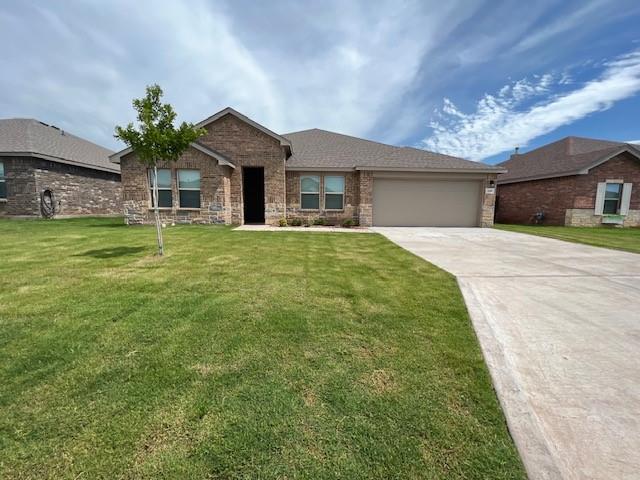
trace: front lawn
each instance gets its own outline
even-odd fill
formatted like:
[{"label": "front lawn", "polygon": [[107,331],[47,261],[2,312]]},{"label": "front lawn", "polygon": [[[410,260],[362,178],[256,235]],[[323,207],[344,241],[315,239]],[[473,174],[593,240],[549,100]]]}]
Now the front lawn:
[{"label": "front lawn", "polygon": [[581,227],[513,225],[499,224],[494,227],[504,230],[549,237],[572,242],[607,248],[627,251],[635,253],[640,253],[640,228],[586,227]]},{"label": "front lawn", "polygon": [[154,257],[154,228],[122,226],[119,219],[0,222],[0,479],[82,478],[347,479],[525,478],[523,469],[507,429],[454,278],[376,235],[336,233],[235,232],[226,227],[182,226],[166,229],[166,258]]}]

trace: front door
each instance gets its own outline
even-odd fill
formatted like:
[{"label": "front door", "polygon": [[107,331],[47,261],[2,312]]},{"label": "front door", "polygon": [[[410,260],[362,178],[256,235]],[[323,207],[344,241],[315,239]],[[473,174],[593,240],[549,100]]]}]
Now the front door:
[{"label": "front door", "polygon": [[243,177],[243,193],[244,215],[244,223],[265,223],[265,204],[264,167],[243,167],[242,171]]}]

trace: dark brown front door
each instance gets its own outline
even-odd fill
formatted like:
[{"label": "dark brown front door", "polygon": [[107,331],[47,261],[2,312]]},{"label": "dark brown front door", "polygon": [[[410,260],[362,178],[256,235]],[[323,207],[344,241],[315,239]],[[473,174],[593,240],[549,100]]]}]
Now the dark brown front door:
[{"label": "dark brown front door", "polygon": [[243,167],[243,192],[244,214],[244,223],[265,223],[265,208],[264,167]]}]

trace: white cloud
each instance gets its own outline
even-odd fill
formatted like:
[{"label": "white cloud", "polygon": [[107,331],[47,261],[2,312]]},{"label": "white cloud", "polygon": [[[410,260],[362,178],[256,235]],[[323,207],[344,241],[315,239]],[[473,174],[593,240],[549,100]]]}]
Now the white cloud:
[{"label": "white cloud", "polygon": [[[0,37],[7,50],[0,60],[0,69],[12,72],[10,76],[0,76],[0,108],[4,115],[37,117],[114,148],[118,146],[112,137],[114,125],[134,120],[130,100],[143,94],[145,84],[159,83],[183,120],[197,121],[229,105],[280,133],[316,126],[364,136],[384,112],[393,106],[415,79],[426,53],[440,46],[439,40],[475,11],[467,3],[461,15],[461,6],[453,2],[434,10],[421,1],[380,0],[373,9],[366,0],[351,2],[334,0],[319,7],[291,2],[267,8],[258,3],[248,10],[235,2],[197,0],[166,2],[159,9],[154,2],[121,0],[109,2],[66,1],[64,12],[43,2],[0,7],[0,14],[22,20],[6,23]],[[281,22],[290,21],[288,30]],[[29,18],[30,29],[23,28]]]},{"label": "white cloud", "polygon": [[496,95],[486,94],[479,100],[474,113],[463,113],[448,99],[444,99],[444,105],[430,125],[434,133],[422,141],[422,146],[431,150],[477,160],[510,150],[517,146],[525,146],[530,140],[550,132],[563,125],[567,125],[592,113],[610,108],[614,103],[637,94],[640,90],[640,51],[635,51],[604,64],[604,69],[598,77],[572,90],[557,94],[552,93],[554,87],[567,84],[562,77],[558,79],[551,75],[544,75],[532,81],[525,79],[506,85]]},{"label": "white cloud", "polygon": [[[539,45],[568,32],[582,25],[593,16],[594,12],[604,16],[606,7],[612,7],[611,3],[606,0],[592,0],[584,2],[584,4],[567,14],[561,14],[551,21],[546,23],[544,27],[537,30],[527,35],[514,47],[514,51],[521,52],[531,49]],[[611,15],[611,12],[606,12],[607,15]]]},{"label": "white cloud", "polygon": [[[66,0],[63,6],[39,0],[0,3],[0,40],[3,46],[0,70],[11,74],[0,75],[0,111],[3,116],[35,117],[115,149],[119,146],[112,137],[114,125],[134,120],[131,99],[142,95],[146,84],[159,83],[183,120],[197,121],[228,105],[232,106],[278,132],[317,127],[401,144],[421,133],[421,123],[436,101],[453,89],[484,88],[484,84],[514,65],[523,77],[531,68],[556,61],[557,39],[571,31],[571,38],[586,35],[621,12],[626,16],[635,8],[633,0],[621,0],[619,5],[593,0],[583,9],[579,0],[566,8],[577,13],[568,16],[551,0],[532,2],[523,18],[520,4],[509,2],[490,8],[481,0],[461,0],[446,2],[435,0],[377,0],[374,7],[366,0],[244,2],[236,0],[177,0],[169,2],[114,0]],[[549,94],[557,84],[576,89],[570,75],[563,79],[541,77],[510,84],[495,99],[525,102]],[[457,112],[461,121],[467,116],[452,104],[442,110],[445,115]],[[536,48],[521,44],[523,39],[534,39]],[[526,54],[512,52],[526,47]]]}]

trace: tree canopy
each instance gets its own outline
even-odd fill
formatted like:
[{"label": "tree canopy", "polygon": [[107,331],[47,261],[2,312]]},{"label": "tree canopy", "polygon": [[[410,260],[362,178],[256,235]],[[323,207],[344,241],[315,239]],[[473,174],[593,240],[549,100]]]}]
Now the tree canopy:
[{"label": "tree canopy", "polygon": [[116,125],[114,136],[132,148],[141,162],[150,166],[155,166],[159,160],[176,161],[183,152],[188,148],[189,144],[204,134],[205,130],[200,128],[196,128],[192,123],[182,122],[178,128],[174,126],[176,114],[172,106],[161,102],[163,91],[158,84],[147,86],[145,97],[133,100],[133,107],[137,111],[138,129],[133,123],[129,123],[125,128]]}]

